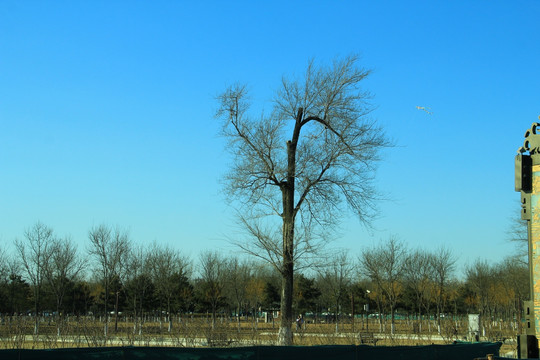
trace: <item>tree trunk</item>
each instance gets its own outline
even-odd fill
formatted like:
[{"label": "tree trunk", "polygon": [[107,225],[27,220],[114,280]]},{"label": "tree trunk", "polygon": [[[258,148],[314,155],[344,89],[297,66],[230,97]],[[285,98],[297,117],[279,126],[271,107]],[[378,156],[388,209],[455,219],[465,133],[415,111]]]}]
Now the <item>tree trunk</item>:
[{"label": "tree trunk", "polygon": [[391,310],[390,308],[391,314],[391,335],[394,335],[395,333],[395,305],[392,305]]},{"label": "tree trunk", "polygon": [[172,320],[171,313],[170,296],[168,299],[167,306],[167,310],[168,328],[168,333],[171,333],[172,329]]},{"label": "tree trunk", "polygon": [[60,327],[62,320],[61,314],[60,311],[61,306],[60,305],[61,301],[57,296],[56,311],[56,317],[55,315],[56,320],[57,332],[57,336],[60,337],[60,333],[61,333]]},{"label": "tree trunk", "polygon": [[[292,330],[291,328],[294,317],[292,313],[293,287],[293,272],[294,270],[292,258],[292,250],[290,256],[284,256],[284,262],[282,270],[282,285],[281,304],[280,308],[281,314],[281,320],[278,338],[278,344],[284,346],[289,346],[293,344],[292,334]],[[285,254],[289,253],[287,250]]]},{"label": "tree trunk", "polygon": [[351,309],[352,315],[351,326],[352,332],[354,335],[355,329],[355,307],[354,296],[351,292]]},{"label": "tree trunk", "polygon": [[284,346],[289,346],[293,344],[292,332],[291,328],[294,316],[292,312],[294,267],[293,260],[293,248],[294,222],[291,215],[289,219],[285,215],[283,229],[283,263],[281,272],[282,278],[282,285],[281,304],[280,308],[281,312],[281,322],[278,337],[278,344]]},{"label": "tree trunk", "polygon": [[211,327],[213,331],[215,328],[216,323],[217,305],[213,299],[212,301],[212,308],[211,323]]},{"label": "tree trunk", "polygon": [[288,163],[287,176],[287,182],[281,185],[283,209],[283,260],[281,272],[282,278],[281,315],[281,322],[278,337],[278,344],[284,346],[289,346],[293,344],[293,339],[291,327],[294,318],[292,313],[293,293],[294,265],[294,227],[295,215],[294,202],[295,180],[296,156],[296,145],[298,140],[300,129],[300,120],[302,116],[302,110],[300,110],[297,119],[292,141],[287,142]]},{"label": "tree trunk", "polygon": [[441,333],[441,306],[439,302],[437,304],[437,323],[437,331],[440,336]]},{"label": "tree trunk", "polygon": [[139,307],[139,331],[139,335],[142,335],[142,329],[144,318],[143,306],[144,292],[143,295],[141,297]]},{"label": "tree trunk", "polygon": [[108,284],[108,280],[106,277],[105,284],[105,297],[104,310],[105,314],[104,315],[105,321],[104,330],[105,342],[107,341],[108,331],[108,322],[109,318],[108,309],[109,291]]},{"label": "tree trunk", "polygon": [[336,303],[335,321],[335,333],[338,334],[339,332],[339,300],[337,300]]},{"label": "tree trunk", "polygon": [[382,306],[378,300],[377,305],[378,309],[379,313],[378,312],[379,328],[379,332],[383,333],[383,327]]},{"label": "tree trunk", "polygon": [[39,335],[39,311],[40,313],[39,302],[40,300],[39,287],[37,291],[36,291],[34,308],[35,312],[34,317],[34,335]]},{"label": "tree trunk", "polygon": [[119,293],[117,290],[116,294],[115,309],[115,334],[118,330],[118,311]]},{"label": "tree trunk", "polygon": [[135,294],[133,304],[133,310],[134,314],[133,319],[133,335],[137,334],[136,333],[138,321],[137,306],[137,298]]},{"label": "tree trunk", "polygon": [[240,332],[240,316],[241,308],[241,304],[239,301],[237,304],[237,312],[236,316],[237,320],[237,330],[239,334]]},{"label": "tree trunk", "polygon": [[418,316],[418,324],[419,322],[418,331],[419,331],[418,334],[421,334],[422,330],[422,314],[421,309],[419,309]]}]

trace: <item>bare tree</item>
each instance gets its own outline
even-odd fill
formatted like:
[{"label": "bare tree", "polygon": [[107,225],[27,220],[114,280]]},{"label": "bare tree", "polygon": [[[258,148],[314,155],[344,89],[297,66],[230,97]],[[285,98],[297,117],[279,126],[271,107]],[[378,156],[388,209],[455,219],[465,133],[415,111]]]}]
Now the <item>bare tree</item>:
[{"label": "bare tree", "polygon": [[0,247],[0,284],[4,285],[5,284],[9,281],[9,271],[8,260],[8,256],[4,248]]},{"label": "bare tree", "polygon": [[158,296],[167,309],[168,332],[172,331],[172,303],[175,298],[179,296],[181,292],[182,278],[187,276],[190,266],[189,260],[178,252],[168,247],[162,247],[154,244],[149,253],[149,263],[153,281],[156,287],[156,291]]},{"label": "bare tree", "polygon": [[225,277],[226,261],[216,252],[207,251],[200,254],[200,268],[201,282],[199,285],[199,289],[202,293],[203,299],[208,302],[212,310],[212,328],[214,328],[216,323],[216,316],[218,307],[225,297],[224,289],[225,283]]},{"label": "bare tree", "polygon": [[503,260],[502,264],[499,267],[500,275],[499,279],[504,289],[505,294],[507,298],[513,298],[511,313],[508,314],[508,320],[513,322],[515,321],[520,333],[521,331],[522,322],[517,320],[521,318],[522,308],[523,301],[529,298],[529,271],[528,266],[518,261],[515,261],[513,257],[510,257]]},{"label": "bare tree", "polygon": [[339,331],[339,319],[341,306],[347,295],[348,289],[351,283],[353,270],[352,264],[346,251],[341,251],[333,256],[328,265],[324,269],[319,272],[319,288],[322,290],[323,296],[329,300],[335,308],[335,330],[337,334]]},{"label": "bare tree", "polygon": [[360,260],[364,271],[377,286],[386,298],[390,309],[391,321],[391,333],[394,334],[395,330],[395,309],[398,298],[402,291],[402,279],[405,267],[406,261],[407,250],[404,244],[392,237],[387,241],[379,246],[362,252]]},{"label": "bare tree", "polygon": [[150,268],[150,257],[146,250],[142,247],[136,247],[130,250],[126,267],[127,272],[126,281],[126,294],[132,305],[134,318],[133,327],[133,332],[135,335],[138,327],[138,334],[142,335],[143,317],[143,311],[145,302],[152,291],[153,285]]},{"label": "bare tree", "polygon": [[521,218],[520,212],[516,211],[516,215],[511,218],[511,224],[507,232],[508,239],[513,242],[516,246],[517,253],[516,255],[516,259],[526,264],[529,262],[528,255],[529,251],[528,240],[528,221]]},{"label": "bare tree", "polygon": [[[105,320],[104,331],[106,338],[108,335],[108,326],[109,318],[108,305],[110,297],[111,286],[113,282],[121,277],[129,252],[130,246],[130,241],[127,233],[117,228],[113,228],[103,224],[92,228],[89,232],[89,237],[90,243],[89,254],[95,257],[97,267],[96,269],[104,286],[105,294],[104,304]],[[118,314],[118,310],[116,305],[115,310],[116,320]]]},{"label": "bare tree", "polygon": [[[497,263],[490,263],[484,260],[477,260],[466,268],[466,280],[464,286],[467,292],[465,301],[472,309],[468,310],[478,311],[481,315],[482,323],[482,336],[489,336],[488,332],[496,325],[498,319],[506,319],[513,322],[517,319],[517,326],[522,327],[519,320],[521,317],[521,300],[528,298],[529,286],[529,274],[527,266],[511,257],[509,257]],[[498,325],[497,331],[501,330]]]},{"label": "bare tree", "polygon": [[33,287],[34,303],[34,314],[35,316],[34,331],[35,336],[39,334],[39,319],[41,300],[42,287],[44,279],[44,267],[46,259],[47,248],[54,239],[53,230],[41,222],[37,222],[35,225],[25,230],[24,235],[24,240],[15,240],[15,246],[19,255],[23,267],[29,280]]},{"label": "bare tree", "polygon": [[234,165],[226,179],[228,194],[232,200],[238,200],[240,220],[253,241],[240,244],[243,249],[272,263],[282,275],[281,318],[278,342],[283,345],[292,345],[292,311],[294,270],[303,259],[309,263],[309,254],[327,239],[327,233],[337,225],[345,202],[364,224],[369,224],[374,214],[374,205],[377,195],[373,185],[374,171],[380,149],[390,145],[385,135],[369,117],[368,94],[360,90],[360,85],[371,71],[358,67],[358,57],[352,56],[334,62],[328,67],[318,67],[311,61],[304,76],[295,80],[283,79],[281,89],[276,93],[273,109],[269,115],[264,114],[257,120],[250,118],[247,88],[240,85],[231,87],[219,96],[220,106],[217,116],[224,120],[223,133],[229,140],[229,146],[235,158]]},{"label": "bare tree", "polygon": [[44,254],[45,260],[43,266],[44,277],[52,290],[56,298],[57,322],[57,334],[60,335],[60,321],[62,318],[62,306],[64,297],[70,283],[74,281],[85,265],[84,259],[78,257],[76,247],[70,238],[68,237],[62,239],[58,238],[54,238],[48,247]]},{"label": "bare tree", "polygon": [[418,331],[422,332],[422,310],[426,305],[429,300],[427,293],[431,283],[431,276],[433,272],[431,257],[427,251],[417,250],[408,255],[405,262],[404,275],[404,283],[411,288],[414,294],[417,308],[416,309],[419,321],[419,327]]},{"label": "bare tree", "polygon": [[0,313],[2,313],[2,323],[4,318],[8,302],[8,290],[10,279],[10,271],[8,263],[8,259],[7,254],[4,248],[0,247]]},{"label": "bare tree", "polygon": [[[490,290],[493,284],[495,277],[495,269],[485,260],[478,259],[471,265],[467,266],[465,273],[466,275],[466,282],[472,291],[473,293],[473,298],[476,303],[481,316],[488,315],[489,317],[489,311],[491,307]],[[484,326],[484,332],[485,330],[485,324]]]},{"label": "bare tree", "polygon": [[238,332],[240,329],[240,315],[242,310],[245,305],[247,300],[248,284],[253,275],[253,271],[254,265],[244,261],[243,262],[236,257],[232,257],[226,264],[226,283],[225,292],[231,303],[236,305],[237,325]]},{"label": "bare tree", "polygon": [[445,306],[447,298],[445,291],[452,277],[455,270],[455,264],[457,259],[455,257],[449,249],[443,247],[431,255],[432,278],[436,288],[436,297],[437,321],[438,333],[441,334],[441,314]]},{"label": "bare tree", "polygon": [[17,256],[11,256],[7,253],[4,253],[5,257],[3,263],[7,272],[6,275],[6,282],[4,290],[6,291],[6,308],[3,310],[12,316],[19,313],[28,308],[27,301],[30,296],[30,289],[27,283],[22,279],[21,272],[22,264]]}]

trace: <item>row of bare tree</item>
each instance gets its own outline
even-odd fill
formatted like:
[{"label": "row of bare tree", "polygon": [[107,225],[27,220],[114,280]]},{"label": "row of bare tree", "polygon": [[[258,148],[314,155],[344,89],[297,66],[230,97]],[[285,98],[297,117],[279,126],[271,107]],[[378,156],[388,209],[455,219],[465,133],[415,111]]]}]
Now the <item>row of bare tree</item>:
[{"label": "row of bare tree", "polygon": [[360,261],[364,272],[371,281],[371,285],[375,291],[370,293],[370,298],[374,300],[379,313],[387,312],[390,318],[391,332],[395,331],[394,312],[406,309],[408,313],[413,313],[419,319],[426,318],[434,318],[437,326],[437,333],[441,334],[441,322],[446,316],[473,313],[481,314],[486,324],[490,322],[506,322],[517,328],[520,324],[522,304],[529,296],[529,280],[527,264],[514,257],[510,257],[499,262],[490,262],[478,259],[464,269],[465,279],[457,279],[456,274],[456,258],[448,248],[441,248],[435,251],[415,250],[408,250],[404,244],[393,238],[361,254]]},{"label": "row of bare tree", "polygon": [[[278,310],[280,301],[280,277],[274,269],[262,263],[213,252],[203,252],[196,263],[176,250],[154,243],[147,247],[136,246],[131,241],[127,232],[105,225],[95,226],[88,231],[89,244],[85,253],[79,252],[70,237],[57,237],[51,228],[39,222],[24,232],[24,237],[14,242],[14,255],[3,250],[0,265],[0,311],[3,315],[33,314],[35,319],[34,333],[39,334],[40,319],[49,312],[53,314],[59,335],[66,314],[85,315],[91,313],[102,317],[105,335],[109,334],[110,314],[114,315],[114,325],[117,330],[119,314],[129,315],[133,322],[133,333],[142,333],[144,319],[151,315],[166,323],[169,333],[173,325],[172,315],[197,312],[210,314],[213,326],[219,316],[234,317],[238,323],[249,316],[253,319],[263,311]],[[419,320],[433,318],[440,333],[443,316],[471,313],[482,313],[485,319],[514,321],[520,318],[521,302],[528,298],[528,272],[525,264],[509,259],[493,264],[479,260],[466,268],[464,279],[456,279],[456,259],[448,248],[434,251],[408,249],[404,243],[392,238],[374,247],[365,249],[358,257],[352,257],[345,250],[328,257],[295,276],[293,310],[315,321],[335,322],[337,332],[340,323],[354,316],[377,315],[382,330],[388,321],[394,333],[396,312]]]}]

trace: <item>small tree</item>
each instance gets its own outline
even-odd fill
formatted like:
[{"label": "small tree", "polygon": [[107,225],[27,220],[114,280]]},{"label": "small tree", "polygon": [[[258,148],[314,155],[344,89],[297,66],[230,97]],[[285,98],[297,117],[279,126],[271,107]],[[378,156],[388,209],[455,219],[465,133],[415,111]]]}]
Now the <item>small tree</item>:
[{"label": "small tree", "polygon": [[149,255],[149,263],[153,281],[155,285],[157,294],[161,304],[165,306],[167,314],[168,332],[172,332],[172,312],[175,301],[182,293],[183,287],[185,287],[187,282],[186,274],[189,272],[190,263],[188,259],[182,256],[179,252],[167,247],[161,247],[154,244]]},{"label": "small tree", "polygon": [[240,314],[247,300],[248,286],[249,282],[253,275],[253,265],[246,262],[241,262],[237,257],[233,257],[226,263],[225,279],[226,283],[225,292],[230,301],[231,304],[235,304],[236,309],[237,325],[238,331],[240,331]]},{"label": "small tree", "polygon": [[319,274],[319,282],[322,292],[333,306],[335,310],[335,330],[337,334],[339,331],[339,319],[341,306],[347,297],[348,291],[352,278],[353,268],[346,252],[342,251],[334,256],[329,263]]},{"label": "small tree", "polygon": [[225,298],[225,294],[224,289],[226,277],[225,278],[226,261],[216,252],[207,251],[200,254],[200,273],[201,277],[198,290],[200,291],[202,300],[206,302],[210,305],[212,314],[212,329],[215,329],[217,310]]},{"label": "small tree", "polygon": [[0,313],[6,313],[6,305],[8,302],[8,296],[7,289],[9,282],[9,270],[6,253],[4,249],[0,247],[0,307]]},{"label": "small tree", "polygon": [[[521,217],[521,211],[516,211],[514,216],[512,216],[510,225],[507,231],[508,239],[516,244],[517,256],[516,260],[523,262],[524,264],[528,264],[529,260],[528,255],[529,251],[528,232],[528,220],[523,220]],[[521,208],[521,203],[520,205],[516,208]]]},{"label": "small tree", "polygon": [[[44,276],[53,292],[56,299],[56,305],[57,319],[60,320],[63,318],[63,303],[66,292],[75,279],[82,270],[85,264],[84,260],[78,257],[75,246],[69,237],[63,239],[57,238],[53,240],[45,253],[46,260],[43,267]],[[60,321],[57,321],[57,334],[60,335]]]},{"label": "small tree", "polygon": [[394,334],[395,330],[395,310],[398,298],[402,290],[402,278],[405,268],[407,251],[404,245],[395,238],[390,238],[388,241],[375,248],[363,252],[360,259],[364,272],[368,275],[377,286],[386,298],[390,309],[391,321],[391,333]]},{"label": "small tree", "polygon": [[10,316],[19,314],[20,313],[32,306],[30,301],[31,291],[29,284],[25,281],[21,275],[21,264],[18,258],[14,256],[9,256],[8,253],[4,252],[4,258],[2,262],[4,274],[2,290],[4,294],[4,300],[0,304],[0,312],[9,314]]},{"label": "small tree", "polygon": [[127,268],[126,284],[125,287],[127,297],[133,311],[134,322],[133,327],[133,333],[135,334],[138,326],[138,334],[142,335],[143,313],[145,307],[153,295],[154,288],[154,284],[151,278],[150,271],[150,265],[149,256],[143,247],[136,247],[131,250],[128,259],[126,268]]},{"label": "small tree", "polygon": [[431,257],[430,253],[420,250],[416,250],[407,256],[405,263],[403,280],[405,285],[410,289],[414,295],[414,299],[415,305],[414,309],[417,313],[419,321],[419,329],[420,333],[422,329],[422,313],[423,309],[430,300],[427,296],[427,291],[431,282],[431,277],[433,273]]},{"label": "small tree", "polygon": [[229,147],[235,159],[234,165],[227,179],[227,191],[232,200],[239,200],[239,218],[253,241],[238,244],[247,252],[271,262],[282,275],[281,309],[281,321],[278,337],[278,344],[292,345],[293,299],[293,277],[300,260],[310,265],[310,254],[328,239],[327,232],[337,225],[343,202],[366,224],[370,224],[377,195],[373,187],[374,171],[380,149],[390,144],[374,121],[368,118],[370,108],[367,104],[368,94],[360,89],[360,85],[370,72],[357,66],[358,58],[351,56],[334,62],[330,67],[318,67],[311,61],[304,76],[296,80],[283,79],[281,88],[276,94],[272,111],[255,120],[248,115],[249,104],[246,86],[232,86],[219,96],[220,106],[217,115],[223,119],[223,134],[229,139]]},{"label": "small tree", "polygon": [[[96,269],[104,288],[104,312],[105,320],[104,331],[106,338],[108,335],[108,329],[109,315],[108,306],[110,299],[110,293],[114,281],[120,279],[126,263],[130,248],[130,241],[127,233],[117,228],[112,228],[106,225],[101,225],[92,228],[89,232],[90,247],[88,251],[90,255],[95,257],[96,265]],[[116,307],[115,314],[117,320],[118,310]]]},{"label": "small tree", "polygon": [[48,247],[54,239],[53,230],[41,222],[37,222],[34,226],[25,230],[24,235],[24,241],[16,240],[15,246],[20,257],[21,262],[28,278],[33,287],[34,305],[34,316],[35,320],[34,327],[34,334],[39,335],[39,322],[42,288],[44,277],[44,272],[47,250]]},{"label": "small tree", "polygon": [[279,288],[274,283],[271,279],[265,281],[263,290],[262,305],[268,310],[274,310],[278,308],[280,303],[280,299]]},{"label": "small tree", "polygon": [[436,297],[437,323],[438,333],[441,334],[441,313],[445,307],[447,298],[446,289],[453,275],[455,268],[456,259],[448,248],[440,248],[437,252],[433,253],[431,257],[432,279],[436,287]]},{"label": "small tree", "polygon": [[321,291],[316,285],[314,279],[309,278],[304,275],[300,273],[295,278],[295,297],[296,309],[298,313],[304,315],[308,312],[316,312],[317,302],[321,295]]}]

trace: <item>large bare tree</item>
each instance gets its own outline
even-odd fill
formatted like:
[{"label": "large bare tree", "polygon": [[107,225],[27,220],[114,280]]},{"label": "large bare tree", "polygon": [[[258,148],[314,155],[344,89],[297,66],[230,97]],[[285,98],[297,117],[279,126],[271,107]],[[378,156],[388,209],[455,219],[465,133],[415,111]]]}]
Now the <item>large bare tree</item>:
[{"label": "large bare tree", "polygon": [[248,252],[271,262],[280,272],[282,277],[281,320],[278,342],[283,345],[292,344],[292,326],[293,274],[299,260],[308,259],[310,253],[328,238],[326,233],[336,225],[346,203],[364,224],[369,224],[374,214],[374,202],[378,197],[373,186],[374,168],[379,158],[379,150],[391,144],[375,121],[369,118],[370,108],[367,102],[370,96],[359,87],[370,71],[359,67],[356,55],[336,60],[329,66],[317,66],[312,60],[303,76],[292,80],[284,78],[274,98],[272,110],[254,118],[249,116],[249,100],[246,86],[236,85],[229,88],[218,97],[220,104],[217,116],[223,119],[223,134],[229,139],[229,147],[234,157],[234,164],[226,180],[226,188],[232,201],[237,201],[241,222],[253,240],[239,244]]}]

